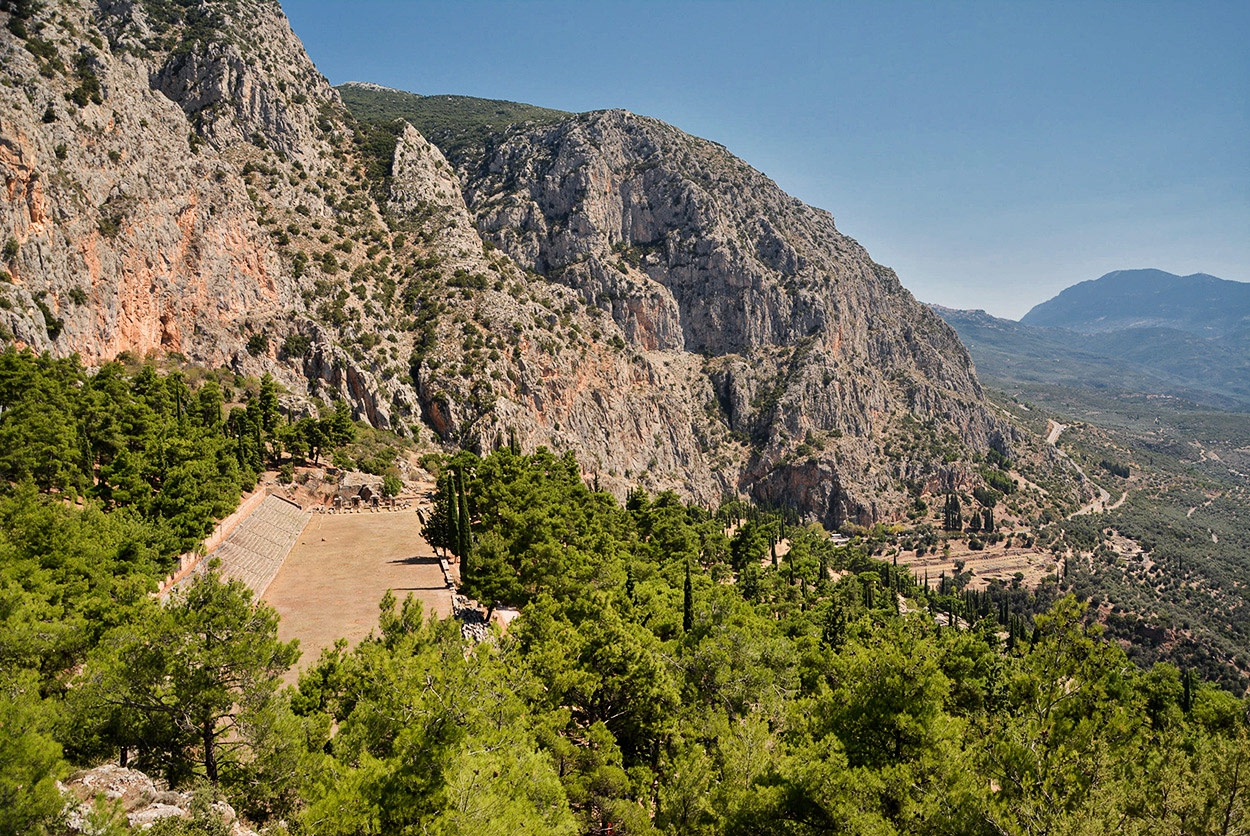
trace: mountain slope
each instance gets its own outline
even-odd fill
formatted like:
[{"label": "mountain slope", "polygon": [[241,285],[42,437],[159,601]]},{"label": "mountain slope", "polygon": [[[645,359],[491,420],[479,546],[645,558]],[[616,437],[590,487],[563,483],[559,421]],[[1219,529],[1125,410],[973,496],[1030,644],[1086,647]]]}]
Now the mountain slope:
[{"label": "mountain slope", "polygon": [[1250,284],[1223,280],[1206,274],[1197,274],[1181,277],[1158,269],[1114,271],[1096,279],[1071,286],[1053,298],[1034,307],[1019,321],[1025,325],[1066,328],[1085,333],[1098,333],[1144,327],[1166,328],[1193,333],[1203,337],[1224,336],[1246,329],[1250,324]]},{"label": "mountain slope", "polygon": [[839,234],[829,214],[798,202],[717,144],[691,137],[668,125],[620,110],[578,115],[552,125],[518,126],[477,149],[462,149],[457,160],[468,204],[484,237],[523,266],[575,290],[584,302],[607,313],[638,351],[702,355],[705,373],[715,388],[720,419],[737,437],[749,439],[744,478],[759,499],[776,502],[806,494],[808,506],[844,506],[832,519],[876,516],[849,506],[840,483],[877,494],[904,480],[944,479],[931,462],[885,462],[881,454],[906,414],[984,445],[1006,443],[1005,429],[984,410],[967,355],[953,333],[903,289],[892,271],[874,263],[856,242]]},{"label": "mountain slope", "polygon": [[514,124],[552,124],[573,115],[567,112],[514,102],[452,95],[425,96],[367,83],[349,82],[336,88],[344,104],[362,121],[380,123],[402,120],[408,122],[449,156],[454,158],[459,152],[483,144]]},{"label": "mountain slope", "polygon": [[620,493],[637,483],[709,502],[741,491],[835,525],[889,518],[911,501],[909,493],[977,483],[973,456],[1012,444],[1011,430],[987,411],[968,356],[953,332],[834,226],[832,217],[791,198],[720,146],[624,111],[577,115],[455,97],[418,98],[429,133],[442,138],[452,158],[391,113],[371,124],[352,116],[309,60],[276,3],[261,0],[96,2],[27,7],[0,32],[0,169],[9,187],[0,197],[0,228],[7,229],[0,320],[13,343],[97,362],[120,353],[173,352],[249,375],[269,370],[300,398],[344,398],[358,418],[445,444],[483,449],[514,433],[525,448],[573,449],[590,477]]}]

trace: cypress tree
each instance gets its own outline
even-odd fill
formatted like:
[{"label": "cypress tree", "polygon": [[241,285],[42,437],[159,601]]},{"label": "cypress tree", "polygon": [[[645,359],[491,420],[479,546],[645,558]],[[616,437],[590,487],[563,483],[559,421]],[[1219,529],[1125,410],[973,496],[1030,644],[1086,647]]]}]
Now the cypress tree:
[{"label": "cypress tree", "polygon": [[446,524],[446,541],[445,550],[450,551],[453,555],[460,556],[460,544],[459,499],[451,470],[444,475],[445,481],[443,492],[447,502],[448,516]]},{"label": "cypress tree", "polygon": [[458,514],[460,526],[459,541],[461,551],[462,567],[462,577],[470,572],[471,549],[472,545],[471,532],[471,519],[464,480],[463,471],[457,474],[459,484],[459,507]]},{"label": "cypress tree", "polygon": [[253,424],[254,430],[255,456],[258,463],[257,470],[263,472],[265,465],[265,448],[262,433],[262,424],[258,421]]},{"label": "cypress tree", "polygon": [[683,631],[688,632],[693,628],[693,594],[690,562],[687,558],[685,569],[684,593],[683,602]]}]

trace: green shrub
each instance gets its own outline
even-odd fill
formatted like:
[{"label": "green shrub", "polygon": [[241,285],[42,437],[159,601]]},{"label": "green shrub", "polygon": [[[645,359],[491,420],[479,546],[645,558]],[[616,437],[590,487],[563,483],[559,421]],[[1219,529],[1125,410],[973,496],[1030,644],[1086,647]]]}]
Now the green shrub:
[{"label": "green shrub", "polygon": [[313,341],[307,336],[300,333],[294,333],[287,336],[284,340],[282,346],[282,350],[285,355],[290,358],[302,357],[307,354],[311,347]]}]

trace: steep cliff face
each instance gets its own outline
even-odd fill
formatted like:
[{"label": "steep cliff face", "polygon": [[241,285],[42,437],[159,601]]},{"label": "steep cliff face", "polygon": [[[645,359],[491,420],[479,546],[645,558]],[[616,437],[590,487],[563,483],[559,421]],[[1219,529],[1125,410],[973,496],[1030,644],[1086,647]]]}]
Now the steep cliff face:
[{"label": "steep cliff face", "polygon": [[[310,62],[277,5],[266,0],[83,0],[0,17],[0,230],[6,283],[0,285],[0,335],[19,344],[98,362],[126,352],[172,352],[246,373],[272,372],[297,395],[346,399],[370,423],[481,449],[515,432],[527,449],[542,445],[574,450],[589,475],[620,493],[638,482],[710,503],[729,491],[792,505],[831,524],[894,514],[912,490],[970,479],[950,450],[968,455],[1007,442],[1004,429],[984,409],[970,362],[951,331],[835,227],[829,214],[804,206],[718,146],[621,110],[568,117],[545,110],[542,127],[513,128],[479,146],[461,142],[452,161],[410,125],[358,123]],[[909,439],[912,428],[954,442],[926,446]]]},{"label": "steep cliff face", "polygon": [[1006,445],[1005,428],[986,411],[969,357],[952,330],[902,288],[893,272],[873,262],[859,244],[838,232],[830,215],[786,196],[776,185],[716,144],[691,137],[665,124],[619,110],[575,116],[558,124],[514,133],[490,148],[463,154],[460,163],[467,199],[483,234],[518,262],[576,290],[584,300],[609,314],[633,345],[643,350],[701,354],[724,424],[753,443],[739,482],[760,499],[781,502],[794,497],[831,520],[877,517],[871,497],[888,495],[900,479],[925,482],[943,469],[923,453],[892,462],[882,453],[893,427],[903,415],[950,429],[974,450]]},{"label": "steep cliff face", "polygon": [[61,354],[77,352],[90,364],[118,355],[178,352],[194,360],[251,373],[272,371],[300,393],[308,389],[298,359],[280,356],[282,337],[304,330],[313,341],[308,366],[322,394],[348,397],[358,413],[386,423],[374,380],[304,315],[307,280],[277,216],[332,226],[339,215],[324,196],[344,179],[335,138],[350,133],[336,95],[307,58],[276,3],[253,0],[197,4],[103,0],[92,3],[52,3],[5,15],[0,41],[0,173],[6,185],[0,204],[7,286],[0,286],[0,324],[17,344]]},{"label": "steep cliff face", "polygon": [[109,42],[88,11],[70,4],[51,4],[45,19],[22,21],[27,39],[14,37],[12,24],[0,39],[6,83],[0,89],[0,173],[6,185],[0,204],[0,226],[8,242],[5,268],[10,277],[4,323],[17,339],[40,350],[77,351],[91,362],[124,351],[189,351],[206,360],[223,362],[241,346],[232,322],[248,313],[276,311],[280,304],[280,267],[255,221],[255,212],[232,167],[200,145],[188,130],[185,114],[149,84],[150,65],[126,49],[133,41]]}]

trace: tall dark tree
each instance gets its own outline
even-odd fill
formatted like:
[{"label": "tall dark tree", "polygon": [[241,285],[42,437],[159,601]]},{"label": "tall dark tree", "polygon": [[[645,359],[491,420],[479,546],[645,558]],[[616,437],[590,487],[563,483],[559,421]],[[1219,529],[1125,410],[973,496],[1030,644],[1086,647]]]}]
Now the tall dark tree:
[{"label": "tall dark tree", "polygon": [[685,564],[685,574],[683,592],[683,631],[688,633],[692,630],[694,622],[693,613],[693,591],[690,561],[688,559]]},{"label": "tall dark tree", "polygon": [[963,524],[961,504],[957,496],[953,493],[947,495],[944,510],[943,529],[952,532],[962,530]]},{"label": "tall dark tree", "polygon": [[471,571],[472,547],[471,517],[464,474],[462,470],[453,475],[457,486],[458,507],[457,511],[458,527],[458,547],[462,566],[461,571],[466,574]]}]

